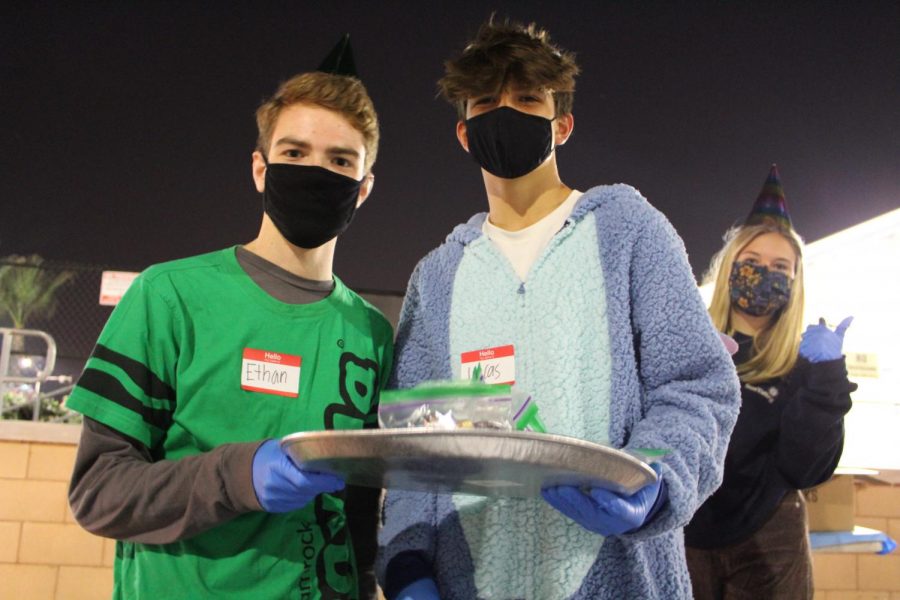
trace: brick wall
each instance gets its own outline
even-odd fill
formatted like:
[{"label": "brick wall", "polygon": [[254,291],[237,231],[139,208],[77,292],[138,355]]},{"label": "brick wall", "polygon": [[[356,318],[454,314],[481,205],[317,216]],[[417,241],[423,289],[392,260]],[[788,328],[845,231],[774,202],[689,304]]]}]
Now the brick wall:
[{"label": "brick wall", "polygon": [[[0,421],[0,598],[12,598],[74,600],[107,599],[111,596],[115,542],[86,533],[74,522],[66,500],[67,484],[74,460],[79,427],[72,426]],[[899,550],[889,556],[814,552],[815,600],[900,600],[900,554]],[[900,486],[865,484],[857,487],[856,506],[856,524],[887,532],[894,539],[900,541]]]},{"label": "brick wall", "polygon": [[[112,566],[115,548],[114,541],[90,535],[75,523],[66,500],[67,486],[74,460],[77,435],[77,426],[54,426],[75,430],[75,434],[48,424],[14,424],[17,432],[27,429],[26,435],[8,436],[21,439],[4,440],[0,429],[0,598],[39,600],[86,600],[111,598],[112,588]],[[41,437],[55,441],[37,441]]]},{"label": "brick wall", "polygon": [[74,462],[80,426],[0,420],[0,600],[108,600],[112,595],[112,569],[115,552],[115,541],[89,534],[76,523],[67,503],[67,489]]}]

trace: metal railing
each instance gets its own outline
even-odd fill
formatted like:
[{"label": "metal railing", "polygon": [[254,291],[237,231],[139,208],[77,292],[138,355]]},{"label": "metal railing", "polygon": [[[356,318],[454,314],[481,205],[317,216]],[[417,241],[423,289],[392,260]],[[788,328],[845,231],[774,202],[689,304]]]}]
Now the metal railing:
[{"label": "metal railing", "polygon": [[[0,327],[0,391],[3,395],[12,390],[26,390],[31,399],[32,409],[32,420],[36,421],[40,420],[43,401],[67,394],[74,386],[71,375],[52,375],[56,365],[57,347],[54,338],[46,332],[38,330]],[[67,384],[48,393],[41,393],[42,386],[46,381]],[[0,417],[21,410],[21,404],[0,409]],[[33,341],[43,342],[43,352],[35,352]],[[70,415],[65,414],[55,417],[52,421],[67,421]]]}]

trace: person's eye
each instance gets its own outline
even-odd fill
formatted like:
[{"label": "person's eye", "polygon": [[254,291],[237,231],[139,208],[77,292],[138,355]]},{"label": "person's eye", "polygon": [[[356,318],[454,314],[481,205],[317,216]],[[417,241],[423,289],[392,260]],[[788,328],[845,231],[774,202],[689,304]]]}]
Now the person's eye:
[{"label": "person's eye", "polygon": [[473,105],[477,105],[476,106],[489,104],[493,101],[493,97],[485,96],[487,97],[476,98],[473,103]]},{"label": "person's eye", "polygon": [[750,264],[754,264],[754,265],[758,263],[757,259],[753,257],[743,257],[740,261]]},{"label": "person's eye", "polygon": [[351,161],[344,157],[335,157],[332,162],[337,166],[344,168],[351,168],[355,165]]},{"label": "person's eye", "polygon": [[540,102],[540,98],[536,96],[532,95],[524,95],[520,97],[520,101],[524,103],[531,103]]},{"label": "person's eye", "polygon": [[294,158],[292,159],[300,158],[303,156],[301,151],[298,149],[287,149],[284,153],[285,156],[289,158]]}]

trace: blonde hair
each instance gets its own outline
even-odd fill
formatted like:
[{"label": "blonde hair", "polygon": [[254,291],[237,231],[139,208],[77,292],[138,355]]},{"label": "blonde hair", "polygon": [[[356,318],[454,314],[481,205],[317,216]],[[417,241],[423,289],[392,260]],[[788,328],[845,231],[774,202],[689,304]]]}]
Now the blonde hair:
[{"label": "blonde hair", "polygon": [[268,155],[276,122],[282,110],[295,104],[307,103],[331,110],[343,116],[363,137],[366,154],[364,162],[364,169],[367,174],[376,160],[379,138],[378,118],[371,99],[362,83],[357,78],[316,71],[297,75],[284,82],[273,96],[261,104],[256,112],[258,131],[257,147],[262,153]]},{"label": "blonde hair", "polygon": [[713,258],[703,282],[715,282],[709,313],[716,328],[729,335],[735,333],[731,319],[732,307],[729,282],[732,266],[740,252],[758,236],[768,233],[778,233],[791,244],[796,256],[794,277],[788,304],[775,312],[765,328],[755,336],[753,357],[737,366],[737,371],[742,381],[748,383],[757,383],[784,376],[792,370],[796,363],[801,333],[804,304],[804,293],[802,259],[803,245],[802,239],[793,230],[786,231],[772,224],[732,227],[724,236],[725,245]]}]

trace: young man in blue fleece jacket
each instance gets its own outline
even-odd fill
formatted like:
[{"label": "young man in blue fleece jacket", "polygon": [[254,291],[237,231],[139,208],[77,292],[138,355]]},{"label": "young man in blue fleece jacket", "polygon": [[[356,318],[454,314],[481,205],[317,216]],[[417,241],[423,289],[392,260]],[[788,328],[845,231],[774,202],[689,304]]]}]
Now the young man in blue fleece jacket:
[{"label": "young man in blue fleece jacket", "polygon": [[680,240],[668,221],[633,188],[623,184],[595,187],[583,193],[569,188],[559,179],[555,150],[573,131],[572,100],[577,67],[572,55],[552,45],[546,32],[535,27],[491,20],[447,67],[441,92],[458,109],[457,138],[481,167],[490,210],[455,228],[445,243],[421,260],[411,278],[398,329],[393,386],[405,388],[423,381],[464,377],[470,351],[504,356],[496,382],[512,381],[533,394],[548,431],[624,448],[659,448],[671,451],[659,467],[660,481],[624,498],[602,489],[554,488],[544,490],[543,499],[502,499],[392,491],[385,498],[377,573],[387,598],[465,600],[477,598],[675,599],[691,597],[691,585],[685,561],[682,528],[721,481],[724,453],[740,406],[739,388],[733,365],[702,304]]}]

